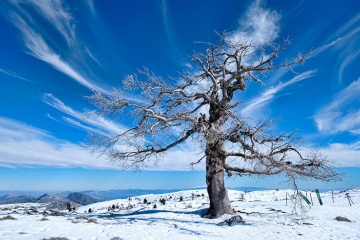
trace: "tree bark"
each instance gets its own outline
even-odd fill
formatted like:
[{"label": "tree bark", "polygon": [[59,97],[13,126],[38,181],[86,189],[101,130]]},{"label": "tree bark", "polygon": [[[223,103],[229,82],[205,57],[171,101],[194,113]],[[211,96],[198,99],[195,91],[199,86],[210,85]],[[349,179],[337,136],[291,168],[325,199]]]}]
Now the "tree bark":
[{"label": "tree bark", "polygon": [[206,160],[206,175],[207,189],[210,201],[210,206],[207,213],[203,217],[210,218],[217,218],[225,214],[235,214],[231,206],[228,196],[227,191],[224,184],[224,164],[225,158],[223,146],[223,143],[216,142],[212,144],[207,143],[206,152],[207,157]]}]

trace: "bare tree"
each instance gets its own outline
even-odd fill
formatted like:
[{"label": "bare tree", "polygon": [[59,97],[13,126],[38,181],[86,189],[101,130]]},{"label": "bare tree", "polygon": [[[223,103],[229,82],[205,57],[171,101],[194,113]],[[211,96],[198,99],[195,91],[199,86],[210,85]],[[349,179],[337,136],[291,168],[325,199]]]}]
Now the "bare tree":
[{"label": "bare tree", "polygon": [[210,203],[206,217],[216,218],[224,214],[234,214],[224,184],[224,173],[230,175],[273,175],[283,173],[295,182],[296,177],[312,178],[328,181],[334,179],[337,175],[324,157],[319,152],[302,149],[299,139],[294,136],[295,132],[288,134],[276,134],[273,120],[266,120],[254,125],[238,112],[241,103],[235,101],[234,95],[245,90],[249,81],[262,83],[261,78],[266,77],[265,73],[303,63],[310,53],[300,54],[292,60],[278,61],[278,55],[291,42],[285,39],[282,45],[254,45],[250,42],[238,42],[233,44],[225,34],[220,36],[219,44],[204,43],[209,47],[204,53],[195,53],[192,60],[196,62],[199,68],[195,71],[181,73],[178,80],[167,81],[146,69],[139,71],[139,76],[135,74],[126,76],[123,81],[124,89],[141,95],[141,100],[128,100],[121,91],[115,91],[111,97],[96,93],[88,98],[100,111],[96,114],[107,115],[118,115],[130,113],[134,121],[132,126],[114,136],[91,136],[90,144],[95,150],[99,150],[113,160],[117,161],[124,168],[141,168],[148,159],[156,161],[167,151],[189,141],[202,141],[203,156],[199,159],[195,159],[194,163],[206,159],[206,180]]}]

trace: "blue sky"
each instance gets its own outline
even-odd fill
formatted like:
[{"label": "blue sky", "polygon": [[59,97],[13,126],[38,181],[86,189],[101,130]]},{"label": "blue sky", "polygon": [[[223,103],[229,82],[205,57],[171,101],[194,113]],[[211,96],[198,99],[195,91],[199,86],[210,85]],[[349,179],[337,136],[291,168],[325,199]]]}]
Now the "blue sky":
[{"label": "blue sky", "polygon": [[[249,83],[246,91],[239,95],[239,100],[244,102],[240,113],[255,120],[266,117],[281,117],[278,130],[286,132],[298,129],[307,147],[319,148],[338,167],[349,174],[344,182],[328,186],[339,187],[358,187],[360,180],[360,72],[360,1],[354,0],[334,1],[325,0],[283,1],[214,0],[192,1],[141,0],[137,1],[95,0],[77,1],[53,0],[45,1],[29,0],[25,1],[5,0],[0,3],[0,171],[0,190],[29,190],[46,189],[75,190],[129,188],[185,188],[205,185],[203,164],[198,165],[195,172],[190,171],[189,163],[196,158],[196,150],[189,146],[171,151],[164,160],[142,173],[124,172],[103,157],[93,156],[82,146],[89,131],[97,133],[114,133],[132,124],[130,120],[121,122],[108,118],[86,118],[86,112],[95,108],[84,98],[96,90],[108,95],[114,87],[121,88],[121,78],[144,66],[148,67],[157,75],[177,77],[177,72],[184,70],[193,70],[195,66],[190,57],[194,51],[204,49],[195,41],[214,42],[218,40],[214,30],[219,31],[227,30],[234,38],[243,37],[259,43],[264,41],[279,42],[288,37],[294,42],[279,56],[283,59],[290,58],[301,52],[317,49],[304,65],[295,68],[296,74],[287,69],[267,75],[263,80],[265,84]],[[236,178],[228,181],[228,186],[259,186],[270,187],[268,181]],[[135,95],[128,95],[129,98],[142,98]],[[281,177],[271,180],[282,182]]]}]

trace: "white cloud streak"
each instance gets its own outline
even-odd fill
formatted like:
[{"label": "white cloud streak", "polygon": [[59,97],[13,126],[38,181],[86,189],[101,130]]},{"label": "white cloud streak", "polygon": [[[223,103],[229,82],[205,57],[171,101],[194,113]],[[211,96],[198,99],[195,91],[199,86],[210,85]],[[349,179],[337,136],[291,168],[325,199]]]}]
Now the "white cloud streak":
[{"label": "white cloud streak", "polygon": [[360,141],[359,141],[348,144],[340,143],[333,143],[326,147],[321,149],[321,151],[324,155],[329,156],[330,160],[332,160],[334,164],[335,167],[360,167],[360,161],[359,163],[360,155]]},{"label": "white cloud streak", "polygon": [[79,122],[68,117],[62,117],[63,120],[71,125],[71,126],[76,127],[79,129],[88,131],[89,132],[95,133],[103,135],[106,135],[106,133],[95,128],[87,126]]},{"label": "white cloud streak", "polygon": [[[27,2],[15,1],[10,1],[14,9],[9,15],[12,23],[17,27],[22,35],[24,43],[27,49],[28,54],[47,63],[59,71],[63,73],[80,84],[92,90],[98,91],[109,95],[109,90],[94,83],[96,82],[83,75],[88,71],[84,68],[82,72],[80,65],[86,65],[86,63],[79,61],[78,56],[72,56],[72,53],[79,54],[82,52],[82,44],[79,43],[76,37],[75,28],[71,15],[59,0],[39,1],[32,0]],[[41,17],[46,22],[50,24],[65,39],[69,46],[69,50],[67,54],[64,48],[60,49],[66,54],[62,55],[69,55],[77,59],[78,64],[74,64],[71,60],[67,60],[52,47],[48,42],[58,42],[54,40],[40,21],[35,21],[34,18],[25,10],[30,6],[35,9],[38,13],[37,17]],[[87,50],[88,54],[90,52],[88,48]]]},{"label": "white cloud streak", "polygon": [[245,116],[253,116],[255,111],[258,112],[260,108],[264,107],[267,104],[271,102],[271,100],[275,98],[277,94],[289,86],[314,76],[316,72],[316,70],[311,70],[300,74],[296,76],[290,80],[284,83],[280,82],[275,86],[269,88],[260,95],[260,96],[253,99],[249,102],[245,108],[241,110],[241,114]]},{"label": "white cloud streak", "polygon": [[94,16],[95,14],[95,9],[94,4],[92,0],[86,0],[86,2],[91,11]]},{"label": "white cloud streak", "polygon": [[341,58],[341,63],[338,72],[338,80],[341,84],[342,83],[344,72],[349,65],[360,55],[360,50],[357,50],[357,51],[352,48],[348,48],[346,52],[345,50],[345,56],[342,60]]},{"label": "white cloud streak", "polygon": [[13,72],[8,71],[0,68],[0,72],[9,76],[22,80],[27,82],[36,83],[30,80],[20,76]]},{"label": "white cloud streak", "polygon": [[96,168],[117,168],[102,158],[97,158],[91,155],[88,150],[78,145],[72,143],[54,138],[47,132],[7,118],[0,117],[0,166],[10,167],[25,166],[32,167],[37,166],[60,167],[73,167]]},{"label": "white cloud streak", "polygon": [[338,39],[341,38],[342,35],[346,34],[346,36],[350,35],[350,36],[359,31],[360,29],[359,23],[360,21],[360,13],[358,13],[352,18],[348,21],[340,28],[336,31],[330,36],[329,36],[328,40]]},{"label": "white cloud streak", "polygon": [[337,61],[341,63],[338,69],[338,81],[341,85],[343,78],[343,74],[346,68],[358,57],[360,53],[359,49],[360,25],[359,27],[360,21],[360,13],[359,13],[353,17],[342,26],[325,40],[325,44],[317,49],[313,57],[321,53],[326,50],[331,49],[339,52],[338,56],[336,57]]},{"label": "white cloud streak", "polygon": [[176,62],[179,62],[181,66],[185,66],[186,62],[180,61],[178,60],[183,58],[180,48],[181,48],[180,43],[177,41],[176,36],[174,32],[174,28],[170,18],[171,14],[169,14],[168,1],[169,0],[161,0],[161,9],[165,33],[168,39],[168,42],[171,49],[172,50],[168,52],[172,55],[173,59],[176,59]]},{"label": "white cloud streak", "polygon": [[334,96],[333,100],[328,104],[319,110],[313,118],[316,124],[318,131],[327,134],[334,134],[344,132],[349,132],[355,134],[360,134],[360,101],[359,97],[360,93],[360,78],[354,82]]},{"label": "white cloud streak", "polygon": [[76,37],[75,32],[75,26],[72,22],[72,17],[69,12],[65,10],[62,0],[52,0],[44,1],[30,0],[26,2],[31,4],[47,21],[51,23],[66,40],[70,45]]},{"label": "white cloud streak", "polygon": [[47,44],[43,38],[29,27],[24,20],[17,16],[14,17],[15,23],[22,33],[24,37],[25,44],[29,51],[29,54],[51,65],[51,66],[75,80],[82,85],[87,87],[90,89],[107,93],[109,93],[93,83],[89,81],[62,59],[59,55],[54,53],[53,51]]},{"label": "white cloud streak", "polygon": [[[116,163],[108,160],[103,156],[98,157],[90,154],[89,150],[77,144],[52,137],[49,132],[6,118],[0,116],[0,167],[37,167],[41,166],[50,167],[59,167],[63,168],[78,167],[94,169],[121,169]],[[167,170],[186,171],[190,170],[190,164],[193,158],[196,160],[199,156],[190,151],[170,151],[166,156],[163,161],[159,161],[156,166],[148,162],[149,169],[162,171]],[[199,164],[196,169],[203,169],[203,165]]]},{"label": "white cloud streak", "polygon": [[325,39],[324,44],[323,46],[319,47],[313,55],[313,56],[319,54],[324,51],[330,48],[335,47],[339,48],[344,46],[349,39],[359,32],[360,32],[360,28],[359,24],[360,20],[360,13],[358,13],[338,29]]},{"label": "white cloud streak", "polygon": [[[126,127],[115,123],[100,116],[95,118],[95,119],[87,117],[84,113],[75,110],[70,107],[65,105],[61,100],[57,98],[53,95],[49,93],[45,93],[47,94],[43,94],[43,99],[42,97],[43,102],[64,113],[74,118],[83,123],[83,124],[68,118],[64,119],[67,122],[72,125],[83,129],[87,131],[95,132],[99,133],[100,132],[104,132],[108,134],[114,134],[122,132],[126,129]],[[90,126],[83,125],[85,124]]]},{"label": "white cloud streak", "polygon": [[[99,157],[91,155],[88,149],[76,144],[52,137],[49,132],[6,118],[0,116],[0,166],[5,167],[60,167],[64,168],[77,167],[96,169],[119,169],[115,162],[111,162],[103,156]],[[164,159],[158,162],[156,166],[149,162],[147,169],[161,171],[165,170],[186,171],[190,171],[190,163],[195,161],[201,157],[190,145],[188,149],[175,150],[168,152]],[[329,156],[335,162],[337,167],[360,167],[360,162],[356,160],[360,158],[360,141],[349,144],[334,143],[319,150]],[[196,170],[204,170],[204,162],[194,166]]]}]

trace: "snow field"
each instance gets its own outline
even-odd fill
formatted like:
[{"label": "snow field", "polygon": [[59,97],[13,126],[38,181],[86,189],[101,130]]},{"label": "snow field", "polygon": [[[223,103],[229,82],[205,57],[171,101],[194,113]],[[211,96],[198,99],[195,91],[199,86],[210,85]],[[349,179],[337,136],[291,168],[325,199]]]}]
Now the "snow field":
[{"label": "snow field", "polygon": [[[298,197],[293,200],[294,190],[283,190],[259,191],[246,193],[239,191],[229,190],[229,195],[233,208],[242,216],[246,223],[245,225],[230,226],[217,226],[216,224],[231,217],[225,215],[218,219],[205,219],[201,217],[209,206],[206,190],[192,190],[160,195],[146,195],[97,203],[80,207],[73,213],[69,213],[65,216],[55,216],[43,215],[44,205],[40,204],[22,204],[0,205],[0,219],[9,215],[16,218],[16,220],[0,220],[0,240],[31,239],[39,239],[55,237],[63,237],[70,239],[94,240],[98,239],[105,240],[115,238],[130,239],[254,239],[360,239],[360,188],[342,192],[338,191],[334,192],[334,201],[331,192],[321,194],[324,205],[320,206],[315,193],[311,191],[311,195],[314,205],[309,206]],[[341,222],[334,219],[338,216],[346,217],[352,222]],[[39,213],[27,213],[30,207],[36,207]],[[350,196],[354,204],[350,206],[346,193]],[[160,199],[165,199],[165,204],[159,203]],[[310,201],[310,191],[307,195]],[[145,198],[148,203],[144,203]],[[89,208],[93,210],[89,213]]]}]

